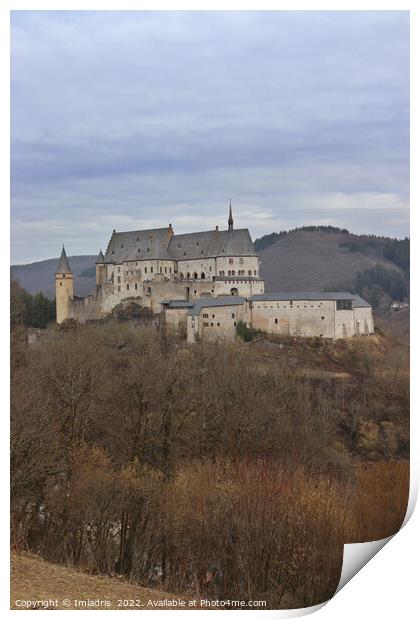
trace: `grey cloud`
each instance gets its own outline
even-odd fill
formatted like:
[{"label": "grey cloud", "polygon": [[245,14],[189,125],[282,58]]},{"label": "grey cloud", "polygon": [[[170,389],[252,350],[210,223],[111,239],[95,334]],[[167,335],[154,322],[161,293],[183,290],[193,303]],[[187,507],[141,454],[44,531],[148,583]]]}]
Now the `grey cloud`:
[{"label": "grey cloud", "polygon": [[[249,225],[254,236],[284,226],[319,222],[326,214],[310,208],[318,196],[351,195],[398,196],[403,204],[408,204],[408,78],[408,12],[64,12],[14,12],[12,16],[12,244],[15,261],[51,255],[56,233],[77,246],[68,251],[95,252],[106,226],[119,228],[119,222],[178,220],[183,230],[196,224],[197,207],[204,223],[221,216],[228,197],[232,197],[243,226]],[[368,206],[364,208],[332,209],[327,218],[350,229],[401,235],[408,232],[408,216],[385,208],[381,224]],[[248,213],[270,213],[270,218],[252,218]],[[39,232],[50,220],[52,235]],[[38,226],[38,235],[32,235],[28,222]]]}]

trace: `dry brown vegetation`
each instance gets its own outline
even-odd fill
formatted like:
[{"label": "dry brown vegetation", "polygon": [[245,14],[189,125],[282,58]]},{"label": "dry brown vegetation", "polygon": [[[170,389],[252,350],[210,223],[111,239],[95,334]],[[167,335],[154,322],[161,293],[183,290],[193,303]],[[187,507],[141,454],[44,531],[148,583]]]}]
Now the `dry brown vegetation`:
[{"label": "dry brown vegetation", "polygon": [[343,543],[383,538],[396,531],[403,520],[408,496],[408,376],[405,353],[382,336],[333,344],[322,341],[270,341],[252,345],[198,344],[193,346],[151,330],[113,324],[51,333],[38,347],[28,348],[22,330],[13,334],[12,361],[12,548],[31,551],[52,562],[70,564],[92,573],[121,576],[140,585],[193,596],[266,600],[270,608],[312,605],[331,597],[340,578]]},{"label": "dry brown vegetation", "polygon": [[[132,601],[145,609],[163,609],[173,608],[164,603],[173,599],[173,595],[160,590],[141,587],[120,578],[112,578],[95,575],[90,575],[66,566],[51,564],[32,554],[23,552],[12,552],[11,557],[11,588],[10,605],[11,609],[23,609],[21,601],[30,601],[33,609],[130,609],[129,605],[119,605],[117,601]],[[69,600],[69,606],[63,604],[63,600]],[[103,601],[110,601],[106,606]],[[153,603],[160,606],[154,608]],[[90,607],[86,606],[90,600]]]}]

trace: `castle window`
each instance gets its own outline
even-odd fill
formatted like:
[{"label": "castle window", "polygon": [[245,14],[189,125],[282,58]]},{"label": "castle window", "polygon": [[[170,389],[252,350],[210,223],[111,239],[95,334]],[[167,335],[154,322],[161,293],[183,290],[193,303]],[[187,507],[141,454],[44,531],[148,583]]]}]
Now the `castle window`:
[{"label": "castle window", "polygon": [[220,323],[218,321],[217,326],[220,327]]},{"label": "castle window", "polygon": [[151,294],[151,288],[150,286],[146,288],[146,295],[150,296]]},{"label": "castle window", "polygon": [[188,272],[187,271],[186,278],[187,279],[189,280],[190,278],[190,273]]},{"label": "castle window", "polygon": [[162,273],[162,267],[160,267],[160,273]]},{"label": "castle window", "polygon": [[208,318],[209,314],[208,316],[208,313],[204,313],[203,316],[203,318]]},{"label": "castle window", "polygon": [[201,279],[205,279],[205,274],[203,271],[201,274]]},{"label": "castle window", "polygon": [[170,266],[169,271],[171,275],[172,273],[172,269]]},{"label": "castle window", "polygon": [[229,264],[233,264],[234,260],[233,262],[233,258],[229,258]]},{"label": "castle window", "polygon": [[352,300],[337,300],[336,303],[336,307],[337,311],[342,310],[352,310]]},{"label": "castle window", "polygon": [[231,270],[228,270],[228,274],[230,277],[231,273]]},{"label": "castle window", "polygon": [[144,272],[146,275],[147,271],[147,266],[145,266],[144,268]]},{"label": "castle window", "polygon": [[232,318],[233,320],[235,318],[235,314],[233,312],[231,316]]},{"label": "castle window", "polygon": [[60,282],[60,286],[62,286],[62,282]]},{"label": "castle window", "polygon": [[209,269],[210,273],[212,271],[212,267],[210,265]]},{"label": "castle window", "polygon": [[165,267],[164,269],[165,275],[167,272],[167,267]]},{"label": "castle window", "polygon": [[326,319],[325,318],[323,315],[321,318],[322,321]]},{"label": "castle window", "polygon": [[128,291],[129,289],[129,284],[126,285],[127,289]]},{"label": "castle window", "polygon": [[293,301],[292,300],[290,301],[289,302],[290,307],[293,307]]},{"label": "castle window", "polygon": [[197,272],[194,272],[193,277],[195,279],[199,278],[198,277],[198,276]]},{"label": "castle window", "polygon": [[121,286],[118,286],[117,288],[118,292],[121,292]]},{"label": "castle window", "polygon": [[182,271],[179,275],[179,278],[182,279],[183,279],[183,276],[184,278]]},{"label": "castle window", "polygon": [[119,275],[117,278],[117,282],[120,283],[121,282],[121,278]]},{"label": "castle window", "polygon": [[197,240],[196,245],[199,246],[199,242]]},{"label": "castle window", "polygon": [[203,250],[201,250],[201,255],[203,255]]},{"label": "castle window", "polygon": [[274,320],[275,324],[278,324],[278,318],[275,318],[275,322]]},{"label": "castle window", "polygon": [[213,322],[211,322],[210,325],[212,328],[214,326]]},{"label": "castle window", "polygon": [[238,294],[238,290],[237,288],[233,288],[230,290],[230,294],[233,296],[237,296]]},{"label": "castle window", "polygon": [[138,285],[139,284],[135,283],[135,290],[138,290]]},{"label": "castle window", "polygon": [[232,274],[234,277],[235,273],[235,270],[232,270]]},{"label": "castle window", "polygon": [[254,270],[254,276],[258,275],[257,274],[256,270]]},{"label": "castle window", "polygon": [[252,276],[252,271],[250,270],[248,270],[248,276]]},{"label": "castle window", "polygon": [[204,322],[203,325],[203,327],[208,327],[209,323],[208,325],[208,322]]},{"label": "castle window", "polygon": [[150,269],[150,273],[153,273],[153,266],[151,266]]}]

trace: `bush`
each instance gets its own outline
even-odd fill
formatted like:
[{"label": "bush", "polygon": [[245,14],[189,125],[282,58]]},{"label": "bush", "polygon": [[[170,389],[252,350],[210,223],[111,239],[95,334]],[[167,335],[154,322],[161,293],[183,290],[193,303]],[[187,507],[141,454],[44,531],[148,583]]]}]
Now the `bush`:
[{"label": "bush", "polygon": [[238,321],[237,324],[236,329],[236,335],[244,341],[247,342],[254,340],[258,332],[255,329],[248,327],[244,321]]}]

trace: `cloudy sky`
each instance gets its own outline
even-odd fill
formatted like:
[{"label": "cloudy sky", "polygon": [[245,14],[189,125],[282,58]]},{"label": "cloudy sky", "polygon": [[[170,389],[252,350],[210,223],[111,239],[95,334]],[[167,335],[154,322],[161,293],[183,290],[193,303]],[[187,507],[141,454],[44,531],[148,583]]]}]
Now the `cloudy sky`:
[{"label": "cloudy sky", "polygon": [[106,247],[111,231],[166,226],[170,221],[178,233],[226,226],[228,203],[231,197],[236,227],[248,227],[254,236],[308,224],[333,224],[358,232],[403,236],[409,233],[409,12],[118,12],[20,11],[12,14],[11,86],[12,134],[12,262],[21,263],[57,256],[63,242],[69,254],[94,253]]}]

